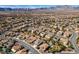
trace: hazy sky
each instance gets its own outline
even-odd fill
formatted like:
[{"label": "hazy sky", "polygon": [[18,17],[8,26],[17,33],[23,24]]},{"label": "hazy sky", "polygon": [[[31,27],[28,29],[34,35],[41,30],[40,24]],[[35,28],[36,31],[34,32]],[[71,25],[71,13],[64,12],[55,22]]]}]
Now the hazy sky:
[{"label": "hazy sky", "polygon": [[0,7],[5,8],[42,8],[40,7],[44,8],[42,7],[46,8],[44,7],[50,7],[55,5],[0,5]]},{"label": "hazy sky", "polygon": [[[45,8],[50,7],[61,6],[59,5],[0,5],[0,7],[5,8]],[[77,7],[78,6],[79,8],[79,5],[68,5],[71,6]],[[63,4],[63,6],[64,6],[64,5]]]}]

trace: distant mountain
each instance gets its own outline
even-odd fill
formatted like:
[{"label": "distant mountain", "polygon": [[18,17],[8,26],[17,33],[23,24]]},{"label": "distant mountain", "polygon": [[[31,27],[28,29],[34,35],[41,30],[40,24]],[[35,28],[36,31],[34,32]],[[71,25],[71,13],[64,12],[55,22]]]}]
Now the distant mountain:
[{"label": "distant mountain", "polygon": [[30,8],[0,8],[0,11],[27,11],[38,10],[44,10],[55,9],[55,7],[50,7],[48,8],[32,8],[34,9]]},{"label": "distant mountain", "polygon": [[11,8],[0,8],[0,11],[2,11],[13,10]]},{"label": "distant mountain", "polygon": [[47,7],[39,7],[38,5],[38,8],[33,8],[35,7],[29,8],[31,7],[26,8],[28,7],[24,8],[26,7],[22,8],[23,7],[17,8],[19,7],[14,8],[8,7],[10,8],[6,7],[0,7],[0,11],[26,11],[39,10],[59,10],[66,9],[70,9],[79,10],[79,6],[71,5],[59,5],[55,6],[57,5],[53,6],[54,5]]}]

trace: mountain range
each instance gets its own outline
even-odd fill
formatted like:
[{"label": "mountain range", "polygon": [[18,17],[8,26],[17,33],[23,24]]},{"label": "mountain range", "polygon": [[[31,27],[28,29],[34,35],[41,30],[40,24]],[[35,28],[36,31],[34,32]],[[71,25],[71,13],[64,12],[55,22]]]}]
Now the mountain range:
[{"label": "mountain range", "polygon": [[8,5],[10,6],[4,5],[6,6],[0,6],[0,11],[26,11],[39,10],[53,10],[66,9],[70,9],[79,10],[79,6],[77,5],[14,5],[16,6],[12,5]]}]

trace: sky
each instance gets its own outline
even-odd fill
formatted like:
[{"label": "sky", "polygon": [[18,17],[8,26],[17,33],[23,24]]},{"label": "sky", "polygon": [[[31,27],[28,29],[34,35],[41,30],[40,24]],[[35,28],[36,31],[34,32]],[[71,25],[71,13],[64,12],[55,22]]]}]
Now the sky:
[{"label": "sky", "polygon": [[79,5],[79,0],[0,0],[0,5]]},{"label": "sky", "polygon": [[0,7],[5,8],[42,8],[55,6],[56,5],[0,5]]},{"label": "sky", "polygon": [[[0,5],[0,8],[33,8],[31,9],[36,8],[47,8],[51,7],[62,6],[60,5]],[[77,7],[78,6],[79,8],[79,5],[71,5],[72,6]],[[63,4],[63,6],[64,6],[64,5]],[[70,5],[69,5],[69,6],[70,6]]]}]

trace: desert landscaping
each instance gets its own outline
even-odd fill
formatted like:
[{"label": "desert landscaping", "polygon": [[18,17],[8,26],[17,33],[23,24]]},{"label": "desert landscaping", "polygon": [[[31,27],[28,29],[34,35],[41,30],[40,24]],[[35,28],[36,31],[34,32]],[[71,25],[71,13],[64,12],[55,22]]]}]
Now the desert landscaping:
[{"label": "desert landscaping", "polygon": [[79,45],[79,10],[74,10],[67,9],[63,10],[56,10],[52,11],[54,10],[47,11],[49,10],[45,10],[45,12],[41,10],[40,12],[40,10],[26,11],[26,13],[12,12],[6,12],[2,13],[0,10],[0,54],[64,54],[64,53],[68,54],[72,54],[79,53],[79,47],[78,49]]}]

